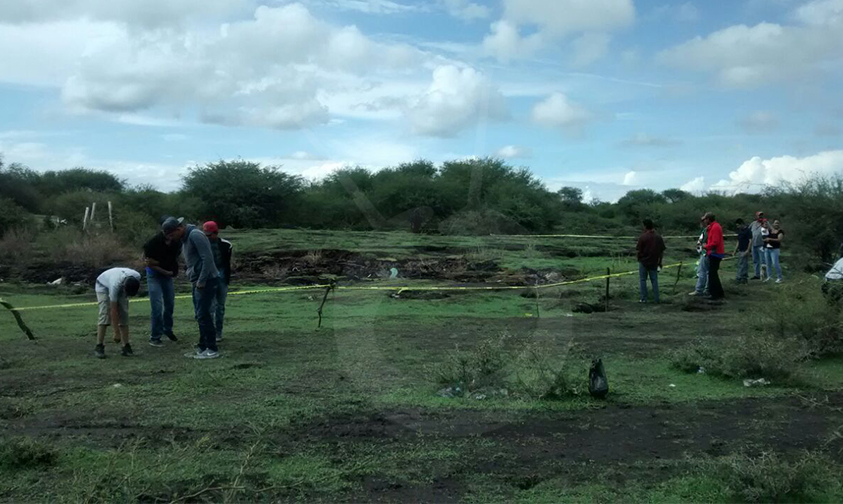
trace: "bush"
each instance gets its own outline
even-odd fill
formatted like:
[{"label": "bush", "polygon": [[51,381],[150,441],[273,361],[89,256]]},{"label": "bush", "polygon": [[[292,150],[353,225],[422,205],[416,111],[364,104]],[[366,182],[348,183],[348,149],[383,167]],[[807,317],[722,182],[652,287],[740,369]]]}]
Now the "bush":
[{"label": "bush", "polygon": [[558,399],[580,395],[588,385],[584,378],[587,374],[587,370],[582,365],[584,360],[573,355],[572,346],[568,346],[563,356],[555,355],[551,348],[546,345],[538,344],[528,344],[517,361],[515,375],[519,392],[536,399]]},{"label": "bush", "polygon": [[816,358],[843,351],[843,318],[839,304],[829,304],[822,292],[821,287],[812,282],[804,284],[787,284],[773,295],[769,305],[770,309],[758,322],[759,329],[780,339],[792,338],[804,345],[804,356],[808,358]]},{"label": "bush", "polygon": [[140,256],[140,252],[136,253],[122,244],[116,235],[107,232],[99,234],[94,233],[88,234],[73,228],[61,228],[53,232],[40,234],[36,242],[37,247],[45,254],[50,261],[57,263],[67,263],[86,266],[95,269],[100,269],[120,263],[124,263],[127,267],[133,266],[125,263],[131,258]]},{"label": "bush", "polygon": [[14,438],[0,442],[0,468],[7,470],[21,470],[54,466],[58,458],[58,452],[50,446],[44,443],[28,438]]},{"label": "bush", "polygon": [[502,234],[517,234],[524,233],[527,231],[516,222],[499,212],[489,209],[476,210],[478,211],[471,210],[460,212],[449,217],[440,224],[439,229],[442,234],[451,235],[479,235]]},{"label": "bush", "polygon": [[767,378],[773,380],[787,380],[793,376],[804,353],[802,347],[793,340],[780,339],[767,335],[740,336],[729,343],[705,341],[699,341],[672,352],[670,359],[673,367],[687,373],[695,373],[702,367],[707,374],[729,378]]},{"label": "bush", "polygon": [[835,464],[822,455],[808,452],[790,463],[773,453],[763,453],[756,458],[741,454],[732,456],[720,463],[719,472],[736,502],[809,502],[822,500],[825,493],[832,487],[839,484],[834,470]]},{"label": "bush", "polygon": [[12,263],[17,263],[30,255],[32,241],[35,239],[35,234],[23,228],[15,228],[6,232],[0,239],[0,260]]},{"label": "bush", "polygon": [[0,197],[0,237],[10,230],[16,228],[25,226],[28,222],[28,216],[27,212],[13,201],[11,199]]},{"label": "bush", "polygon": [[485,387],[502,386],[505,376],[504,369],[507,361],[504,349],[505,342],[510,336],[505,333],[498,337],[481,341],[475,348],[469,351],[462,350],[458,347],[454,350],[449,352],[444,362],[434,368],[433,374],[437,382],[442,385],[457,387],[467,393]]}]

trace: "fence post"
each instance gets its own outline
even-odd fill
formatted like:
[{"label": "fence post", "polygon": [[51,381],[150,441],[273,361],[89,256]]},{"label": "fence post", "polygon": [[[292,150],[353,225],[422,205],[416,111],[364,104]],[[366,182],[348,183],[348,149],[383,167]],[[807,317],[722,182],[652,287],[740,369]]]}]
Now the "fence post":
[{"label": "fence post", "polygon": [[112,201],[108,201],[108,209],[110,228],[110,229],[113,234],[114,229],[113,222],[112,205]]},{"label": "fence post", "polygon": [[93,202],[91,206],[90,218],[90,222],[93,227],[94,224],[95,215],[96,207],[96,202]]},{"label": "fence post", "polygon": [[604,311],[607,312],[609,311],[609,306],[610,284],[610,278],[611,270],[607,266],[607,270],[605,299],[605,307]]},{"label": "fence post", "polygon": [[89,217],[90,207],[86,207],[83,220],[83,231],[85,231],[86,230]]}]

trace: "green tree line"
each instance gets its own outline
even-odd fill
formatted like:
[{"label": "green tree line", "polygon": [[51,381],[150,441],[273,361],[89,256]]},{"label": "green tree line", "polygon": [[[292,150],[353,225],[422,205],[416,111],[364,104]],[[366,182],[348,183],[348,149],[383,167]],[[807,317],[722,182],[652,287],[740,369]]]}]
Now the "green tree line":
[{"label": "green tree line", "polygon": [[729,229],[737,217],[749,221],[757,210],[764,210],[772,218],[780,218],[790,234],[822,260],[831,261],[839,252],[843,232],[843,176],[827,178],[814,177],[799,185],[774,187],[757,194],[691,194],[676,188],[658,192],[649,189],[631,190],[616,202],[584,202],[582,190],[568,186],[552,192],[529,169],[510,166],[498,158],[447,161],[437,168],[431,161],[419,160],[374,172],[358,167],[343,168],[316,182],[283,172],[280,168],[242,160],[222,160],[195,167],[184,177],[179,191],[164,193],[150,186],[131,186],[110,172],[79,168],[41,173],[19,164],[4,164],[0,158],[0,235],[10,228],[33,225],[33,215],[49,216],[43,222],[63,221],[70,225],[81,225],[85,207],[95,202],[103,211],[108,201],[114,203],[116,231],[127,238],[154,229],[163,215],[179,215],[195,221],[212,219],[234,228],[297,227],[328,229],[398,229],[429,233],[468,234],[565,232],[598,234],[636,231],[644,217],[652,219],[663,233],[691,233],[699,230],[699,216],[712,210]]}]

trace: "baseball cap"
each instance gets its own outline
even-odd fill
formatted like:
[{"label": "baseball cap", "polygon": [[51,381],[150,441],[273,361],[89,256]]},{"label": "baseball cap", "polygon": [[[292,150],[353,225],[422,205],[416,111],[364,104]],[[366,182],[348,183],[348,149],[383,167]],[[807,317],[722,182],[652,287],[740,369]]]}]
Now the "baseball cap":
[{"label": "baseball cap", "polygon": [[756,218],[760,218],[764,216],[764,212],[760,211],[759,211],[755,213]]},{"label": "baseball cap", "polygon": [[218,231],[218,226],[216,222],[212,221],[207,221],[209,222],[205,222],[203,226],[203,230],[205,234],[210,234],[217,233]]},{"label": "baseball cap", "polygon": [[171,216],[166,218],[162,224],[161,229],[164,234],[168,234],[175,230],[183,224],[184,219],[183,217],[177,218]]}]

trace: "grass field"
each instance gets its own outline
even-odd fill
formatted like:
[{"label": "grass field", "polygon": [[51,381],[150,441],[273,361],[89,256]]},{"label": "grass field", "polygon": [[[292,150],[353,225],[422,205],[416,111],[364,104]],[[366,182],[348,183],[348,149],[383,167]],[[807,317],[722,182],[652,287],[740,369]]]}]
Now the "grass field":
[{"label": "grass field", "polygon": [[[638,304],[637,275],[611,278],[609,310],[604,312],[605,279],[537,290],[537,285],[635,269],[634,240],[506,237],[430,237],[398,233],[276,231],[228,233],[244,273],[233,280],[232,291],[285,285],[293,279],[336,280],[344,287],[391,287],[384,290],[336,290],[328,296],[321,329],[316,326],[322,290],[230,296],[221,358],[210,362],[183,358],[198,337],[189,299],[176,302],[176,331],[182,339],[163,348],[148,347],[148,305],[144,300],[130,305],[134,358],[120,358],[117,345],[107,344],[107,360],[94,360],[95,306],[20,312],[39,340],[27,341],[7,312],[0,313],[0,500],[8,502],[239,502],[243,501],[512,502],[842,501],[843,357],[795,362],[792,375],[765,386],[745,387],[742,378],[683,372],[671,365],[673,353],[699,340],[722,349],[741,337],[774,330],[777,313],[791,309],[790,318],[811,317],[803,306],[819,288],[819,279],[799,272],[796,258],[785,256],[786,283],[732,286],[733,263],[723,263],[728,300],[720,305],[687,298],[694,282],[692,240],[669,240],[666,262],[685,265],[662,272],[662,304]],[[20,307],[94,301],[93,288],[0,283],[0,297]],[[586,390],[588,364],[599,356],[604,361],[611,390],[606,400],[591,399]],[[473,384],[456,382],[454,367],[479,360],[492,369]],[[502,291],[400,291],[400,286],[522,286]],[[561,394],[540,394],[549,372]],[[387,278],[393,266],[399,278]]]}]

